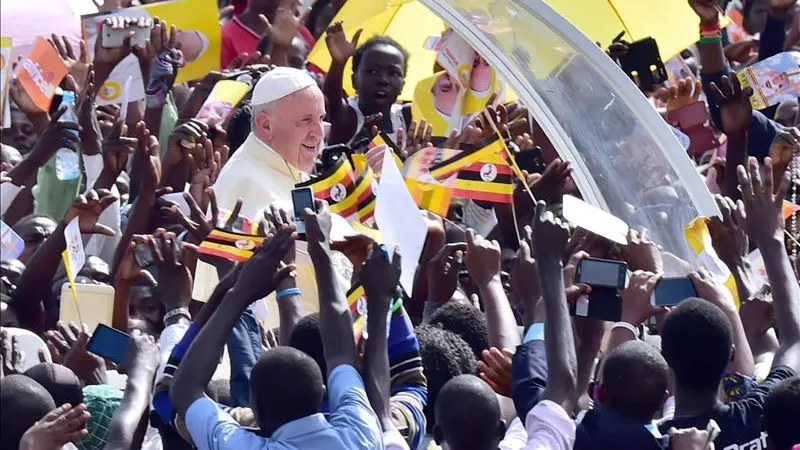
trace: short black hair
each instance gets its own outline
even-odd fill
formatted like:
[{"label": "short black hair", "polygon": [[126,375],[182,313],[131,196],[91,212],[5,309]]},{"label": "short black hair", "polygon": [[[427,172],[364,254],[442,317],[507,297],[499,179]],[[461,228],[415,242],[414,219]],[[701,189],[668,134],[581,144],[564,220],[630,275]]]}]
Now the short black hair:
[{"label": "short black hair", "polygon": [[435,420],[434,408],[439,392],[450,379],[463,374],[475,374],[477,369],[477,361],[468,344],[460,337],[454,333],[436,326],[424,325],[415,328],[415,333],[419,342],[421,359],[425,376],[427,380],[428,396],[428,401],[424,409],[428,424],[428,431],[432,430]]},{"label": "short black hair", "polygon": [[0,448],[7,449],[15,449],[19,447],[20,441],[24,433],[39,420],[56,407],[54,400],[44,387],[31,378],[20,374],[5,376],[0,383],[0,402],[3,410],[0,421],[2,431],[0,439]]},{"label": "short black hair", "polygon": [[657,412],[662,408],[668,386],[669,368],[663,356],[652,346],[642,341],[628,341],[608,353],[603,364],[601,377],[604,395],[603,404],[612,410],[618,413],[644,423],[650,423]]},{"label": "short black hair", "polygon": [[[308,30],[313,34],[317,27],[317,23],[320,19],[320,15],[324,10],[331,2],[331,0],[315,0],[311,6],[311,10],[307,18],[305,25]],[[314,35],[315,39],[319,39],[320,36],[315,36]]]},{"label": "short black hair", "polygon": [[213,379],[206,385],[206,392],[207,396],[217,403],[229,406],[233,406],[231,399],[230,383],[230,379]]},{"label": "short black hair", "polygon": [[763,429],[768,435],[768,448],[778,450],[790,450],[792,446],[800,442],[800,428],[796,425],[800,424],[800,376],[795,376],[779,382],[770,392],[766,398],[762,418]]},{"label": "short black hair", "polygon": [[82,383],[75,373],[70,369],[62,365],[46,362],[32,366],[23,373],[25,375],[35,380],[50,393],[57,406],[68,403],[74,406],[83,403]]},{"label": "short black hair", "polygon": [[377,35],[370,38],[357,48],[353,56],[353,72],[357,71],[360,63],[367,51],[375,47],[382,45],[390,46],[396,48],[402,54],[404,62],[403,70],[404,74],[407,73],[408,63],[410,56],[409,52],[398,42],[389,36],[381,35]]},{"label": "short black hair", "polygon": [[278,426],[319,412],[324,392],[323,379],[319,367],[313,359],[301,351],[291,347],[276,347],[263,353],[252,369],[250,382],[252,399],[251,405],[262,428],[266,425]]},{"label": "short black hair", "polygon": [[712,304],[697,298],[689,298],[678,304],[665,320],[661,334],[662,338],[662,353],[674,374],[676,383],[681,387],[697,391],[717,390],[721,379],[730,360],[733,340],[731,324],[721,310]]},{"label": "short black hair", "polygon": [[325,360],[321,334],[320,333],[320,320],[319,313],[315,312],[300,319],[291,332],[288,345],[303,352],[316,361],[325,380],[327,379],[327,365]]},{"label": "short black hair", "polygon": [[482,380],[474,375],[467,374],[457,376],[451,379],[442,387],[435,405],[436,427],[435,435],[438,445],[447,442],[450,448],[496,448],[502,437],[503,428],[500,428],[501,414],[500,406],[494,391]]},{"label": "short black hair", "polygon": [[482,351],[489,348],[488,327],[485,315],[479,310],[472,305],[463,303],[450,301],[437,309],[430,317],[429,324],[438,326],[459,335],[470,347],[477,360],[481,358]]}]

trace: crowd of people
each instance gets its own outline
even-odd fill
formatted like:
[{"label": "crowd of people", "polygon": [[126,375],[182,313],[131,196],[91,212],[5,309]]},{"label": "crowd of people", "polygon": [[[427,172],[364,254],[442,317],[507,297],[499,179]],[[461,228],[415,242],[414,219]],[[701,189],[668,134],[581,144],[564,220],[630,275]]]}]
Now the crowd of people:
[{"label": "crowd of people", "polygon": [[[560,215],[563,195],[580,196],[570,166],[521,103],[493,104],[470,125],[447,136],[433,136],[429,124],[413,121],[410,103],[399,102],[412,50],[385,36],[347,38],[341,22],[331,22],[346,0],[318,0],[301,16],[298,0],[220,0],[221,69],[184,84],[174,82],[184,63],[175,27],[155,18],[144,43],[130,45],[138,22],[117,24],[129,32],[120,47],[103,47],[101,35],[90,59],[86,46],[56,35],[46,36],[69,69],[48,110],[41,111],[12,74],[9,84],[10,128],[3,128],[1,161],[3,249],[6,253],[6,224],[25,243],[20,253],[0,264],[1,449],[419,449],[719,449],[798,450],[800,446],[800,301],[796,192],[800,178],[800,110],[797,98],[755,111],[735,71],[800,45],[800,4],[795,0],[734,0],[748,32],[761,38],[733,44],[720,37],[721,4],[715,0],[688,0],[702,25],[698,43],[681,56],[692,72],[685,79],[641,91],[672,126],[670,113],[699,99],[707,109],[714,140],[726,143],[726,152],[690,152],[721,212],[706,221],[712,248],[733,281],[667,252],[642,229],[630,228],[625,246],[572,225]],[[386,246],[373,222],[351,223],[320,198],[302,211],[293,211],[292,190],[322,177],[339,159],[361,154],[379,179],[384,152],[395,151],[401,163],[429,146],[466,151],[499,131],[511,150],[541,146],[546,168],[516,181],[510,204],[454,198],[444,217],[420,208],[427,230],[411,288],[401,281],[404,248]],[[113,287],[113,313],[107,325],[127,335],[119,362],[94,353],[88,324],[62,320],[65,301],[93,309],[62,286],[76,284]],[[617,292],[620,316],[611,322],[578,316],[574,309],[600,288],[575,280],[587,257],[625,262],[630,278]],[[126,105],[96,105],[98,91],[116,66],[131,53],[139,60],[146,98]],[[247,78],[253,87],[223,121],[198,120],[198,113],[217,83]],[[697,294],[659,307],[651,300],[660,280],[677,267],[689,278]],[[69,228],[77,223],[87,257],[75,278],[65,266]],[[307,63],[308,52],[322,38],[331,55],[330,68]],[[79,155],[80,175],[73,178],[63,176],[64,150]],[[137,0],[104,0],[101,13],[139,5]],[[19,349],[25,332],[42,340],[36,353]],[[342,83],[350,60],[356,96],[348,97]],[[605,52],[616,61],[628,50],[621,41]],[[392,146],[369,146],[376,134],[394,141]],[[237,241],[209,253],[211,239]],[[363,288],[361,300],[350,298],[355,286]],[[748,257],[759,250],[762,267]]]}]

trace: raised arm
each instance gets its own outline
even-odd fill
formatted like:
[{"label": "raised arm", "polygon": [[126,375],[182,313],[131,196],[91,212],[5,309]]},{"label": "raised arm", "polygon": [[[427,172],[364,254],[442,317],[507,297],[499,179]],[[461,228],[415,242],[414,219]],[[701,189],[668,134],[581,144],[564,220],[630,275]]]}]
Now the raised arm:
[{"label": "raised arm", "polygon": [[303,215],[308,243],[308,252],[314,266],[320,302],[320,330],[325,358],[329,375],[337,367],[344,364],[356,367],[357,360],[352,325],[352,318],[345,293],[341,289],[335,278],[330,244],[331,220],[331,215],[326,202],[316,201],[316,213],[307,208]]},{"label": "raised arm", "polygon": [[541,201],[537,203],[536,217],[533,231],[534,253],[539,266],[539,271],[547,320],[544,327],[544,337],[548,370],[547,385],[542,397],[558,404],[567,411],[573,411],[575,406],[577,378],[577,364],[571,320],[569,316],[563,278],[562,256],[569,237],[568,225],[547,210],[545,202]]},{"label": "raised arm", "polygon": [[471,229],[466,232],[467,247],[466,258],[466,265],[472,279],[479,288],[485,308],[489,338],[489,344],[494,347],[512,349],[521,343],[521,340],[514,315],[503,288],[500,275],[501,267],[499,244],[495,241],[489,241],[478,235]]},{"label": "raised arm", "polygon": [[390,411],[390,375],[387,328],[389,312],[396,293],[401,271],[399,253],[395,252],[390,262],[385,245],[375,245],[361,271],[361,278],[367,299],[368,313],[369,318],[367,327],[368,335],[364,357],[364,377],[365,387],[371,406],[376,413],[384,432],[393,428]]},{"label": "raised arm", "polygon": [[273,237],[265,239],[254,255],[244,265],[235,284],[227,293],[223,301],[225,307],[216,310],[188,349],[176,373],[170,388],[170,393],[175,409],[183,416],[194,401],[204,396],[205,388],[216,368],[219,355],[228,339],[231,329],[243,311],[253,302],[270,294],[282,280],[290,275],[295,267],[282,264],[282,260],[294,241],[294,228],[288,226],[276,231]]},{"label": "raised arm", "polygon": [[782,212],[783,201],[790,186],[790,176],[788,171],[783,174],[776,193],[774,192],[772,160],[766,157],[762,175],[756,158],[750,157],[747,169],[740,165],[737,172],[741,188],[746,218],[746,230],[761,251],[772,291],[776,322],[780,335],[780,346],[775,355],[773,362],[773,367],[784,365],[800,371],[800,288],[784,246],[784,222]]},{"label": "raised arm", "polygon": [[331,143],[337,143],[344,142],[351,137],[349,134],[359,131],[347,129],[354,126],[349,119],[349,113],[345,98],[345,93],[343,87],[344,68],[347,61],[355,53],[362,30],[356,31],[351,42],[347,40],[341,21],[333,24],[328,28],[326,36],[326,43],[330,53],[332,61],[324,82],[323,91],[326,99],[328,118],[331,123]]}]

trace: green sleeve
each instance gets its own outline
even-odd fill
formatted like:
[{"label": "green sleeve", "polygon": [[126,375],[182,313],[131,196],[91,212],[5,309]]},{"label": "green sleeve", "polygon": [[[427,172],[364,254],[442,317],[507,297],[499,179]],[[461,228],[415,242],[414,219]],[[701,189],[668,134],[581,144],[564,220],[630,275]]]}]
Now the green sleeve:
[{"label": "green sleeve", "polygon": [[57,179],[55,171],[56,157],[54,154],[44,166],[40,168],[37,174],[37,185],[33,188],[34,204],[34,213],[46,215],[58,221],[63,217],[71,203],[77,197],[81,183],[81,177],[74,180],[64,181]]}]

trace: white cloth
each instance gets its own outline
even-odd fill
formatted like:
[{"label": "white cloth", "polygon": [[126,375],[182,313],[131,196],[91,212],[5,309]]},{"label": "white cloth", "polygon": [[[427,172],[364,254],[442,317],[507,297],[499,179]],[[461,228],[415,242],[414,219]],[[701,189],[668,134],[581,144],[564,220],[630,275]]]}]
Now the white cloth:
[{"label": "white cloth", "polygon": [[24,188],[16,185],[11,182],[5,182],[0,185],[0,216],[4,215],[6,211],[11,205],[17,196]]},{"label": "white cloth", "polygon": [[410,450],[410,449],[405,439],[396,428],[392,428],[391,430],[384,432],[383,436],[384,446],[384,450]]},{"label": "white cloth", "polygon": [[473,200],[468,199],[464,202],[463,211],[463,220],[464,224],[473,229],[482,236],[487,236],[489,232],[493,229],[497,222],[497,220],[493,208],[486,209],[476,204]]},{"label": "white cloth", "polygon": [[[90,235],[85,245],[85,251],[87,255],[95,255],[108,262],[113,261],[114,254],[121,238],[121,207],[119,198],[120,194],[116,186],[112,184],[111,193],[119,199],[102,211],[98,221],[101,224],[109,227],[115,232],[114,236],[109,236],[97,234]],[[88,156],[84,155],[83,158],[86,176],[86,191],[84,194],[93,188],[95,183],[99,177],[104,164],[102,154]]]},{"label": "white cloth", "polygon": [[498,448],[500,450],[522,450],[526,444],[528,436],[524,426],[519,418],[515,417],[507,429],[503,440],[499,443]]},{"label": "white cloth", "polygon": [[306,88],[317,85],[313,78],[305,71],[287,67],[276,67],[261,77],[257,83],[253,91],[252,100],[252,105],[263,105],[275,101]]},{"label": "white cloth", "polygon": [[[290,166],[281,156],[251,133],[223,168],[213,188],[220,208],[232,210],[238,198],[243,198],[241,214],[258,222],[263,215],[262,211],[272,203],[290,212],[294,211],[290,193],[296,184],[310,179],[307,174]],[[301,289],[304,309],[308,312],[318,311],[318,294],[314,271],[305,242],[299,241],[297,245],[297,285]],[[339,240],[348,235],[355,234],[351,226],[341,217],[334,214],[332,218],[333,223],[331,239]],[[347,290],[350,284],[346,268],[337,267],[338,280],[343,290]],[[268,311],[275,311],[267,325],[277,325],[277,305],[272,294],[268,299]]]},{"label": "white cloth", "polygon": [[549,400],[542,400],[527,413],[525,427],[528,438],[524,450],[572,450],[575,440],[576,424],[561,406]]}]

